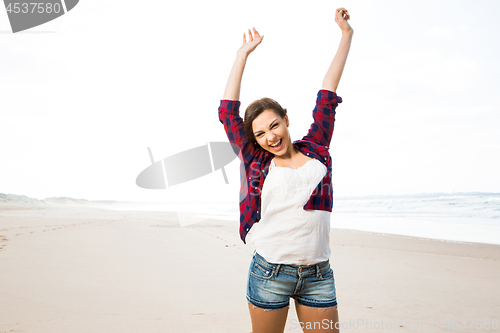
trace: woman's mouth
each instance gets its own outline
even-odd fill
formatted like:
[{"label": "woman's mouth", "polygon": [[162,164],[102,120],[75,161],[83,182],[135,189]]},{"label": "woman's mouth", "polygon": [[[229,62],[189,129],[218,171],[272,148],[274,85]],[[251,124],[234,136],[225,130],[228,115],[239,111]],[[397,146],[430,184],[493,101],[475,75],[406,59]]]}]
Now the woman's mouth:
[{"label": "woman's mouth", "polygon": [[282,147],[282,139],[280,139],[274,146],[268,145],[272,148],[271,149],[276,151],[281,149]]}]

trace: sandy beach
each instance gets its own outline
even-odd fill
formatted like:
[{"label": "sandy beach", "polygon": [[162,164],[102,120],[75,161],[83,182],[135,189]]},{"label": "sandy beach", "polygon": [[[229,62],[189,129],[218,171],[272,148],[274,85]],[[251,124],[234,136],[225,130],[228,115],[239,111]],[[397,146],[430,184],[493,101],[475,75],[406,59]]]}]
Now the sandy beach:
[{"label": "sandy beach", "polygon": [[[254,250],[239,239],[238,222],[210,219],[182,227],[175,212],[160,212],[113,210],[106,206],[52,204],[48,205],[4,205],[0,205],[0,332],[75,332],[252,332],[245,294],[247,271]],[[489,331],[499,331],[500,311],[500,245],[450,242],[331,228],[332,255],[330,261],[335,274],[341,332],[384,332],[391,331],[414,332],[485,331],[489,322]],[[292,301],[285,331],[301,332]]]}]

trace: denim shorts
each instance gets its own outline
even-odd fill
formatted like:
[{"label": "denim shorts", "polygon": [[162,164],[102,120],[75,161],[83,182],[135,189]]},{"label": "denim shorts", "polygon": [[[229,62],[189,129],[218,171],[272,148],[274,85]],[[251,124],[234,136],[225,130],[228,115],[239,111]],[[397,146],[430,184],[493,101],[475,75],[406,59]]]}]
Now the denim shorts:
[{"label": "denim shorts", "polygon": [[305,306],[322,308],[331,307],[337,305],[335,284],[333,271],[330,266],[329,260],[311,265],[297,265],[275,264],[269,263],[261,256],[256,251],[251,261],[248,274],[247,289],[247,301],[257,307],[265,309],[277,309],[289,306],[289,298],[292,297],[300,304]]}]

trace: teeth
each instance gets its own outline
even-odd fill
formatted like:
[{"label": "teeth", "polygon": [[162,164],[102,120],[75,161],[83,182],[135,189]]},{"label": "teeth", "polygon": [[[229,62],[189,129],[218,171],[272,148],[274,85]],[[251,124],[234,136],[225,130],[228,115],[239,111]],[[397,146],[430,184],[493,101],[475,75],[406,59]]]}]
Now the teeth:
[{"label": "teeth", "polygon": [[275,144],[270,146],[274,147],[277,147],[279,144],[281,139]]}]

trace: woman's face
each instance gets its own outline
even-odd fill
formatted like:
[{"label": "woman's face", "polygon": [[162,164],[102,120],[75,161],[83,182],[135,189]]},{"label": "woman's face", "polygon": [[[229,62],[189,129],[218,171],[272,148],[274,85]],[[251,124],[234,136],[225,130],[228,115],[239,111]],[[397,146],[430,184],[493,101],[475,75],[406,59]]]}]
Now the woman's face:
[{"label": "woman's face", "polygon": [[[290,136],[288,129],[288,116],[286,115],[284,119],[271,110],[266,110],[253,120],[252,129],[257,142],[262,148],[278,156],[286,154],[291,145]],[[275,148],[271,145],[277,146]]]}]

